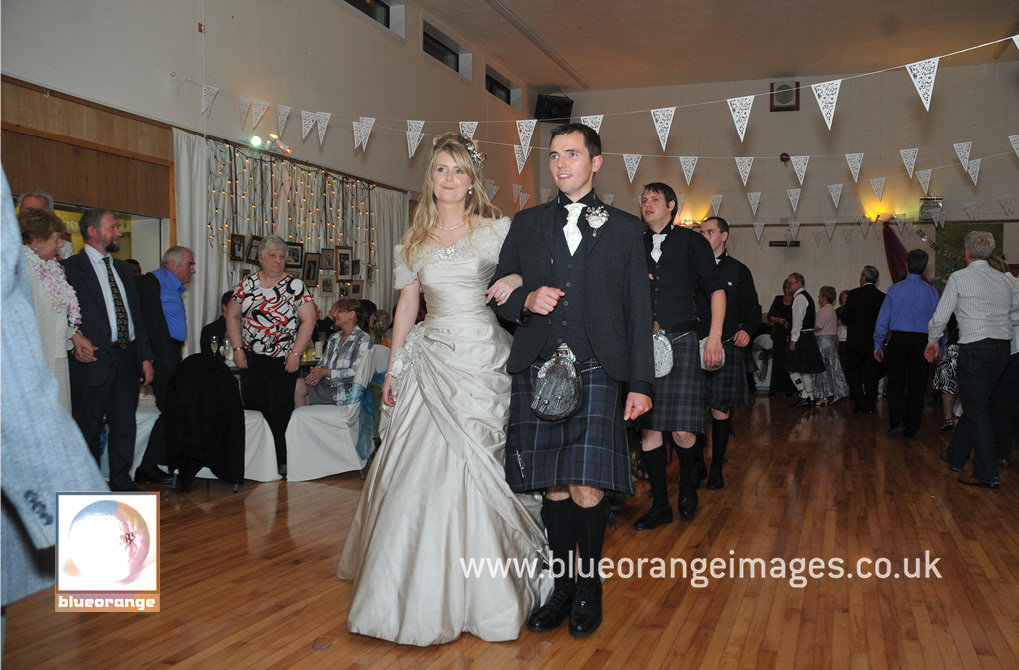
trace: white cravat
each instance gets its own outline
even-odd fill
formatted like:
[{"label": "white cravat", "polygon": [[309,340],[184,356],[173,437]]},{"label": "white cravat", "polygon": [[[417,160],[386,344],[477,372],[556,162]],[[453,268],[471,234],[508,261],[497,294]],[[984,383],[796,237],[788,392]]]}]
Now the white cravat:
[{"label": "white cravat", "polygon": [[582,211],[585,207],[584,203],[575,202],[565,206],[568,212],[567,222],[563,229],[568,247],[572,257],[582,240],[582,234],[577,225]]},{"label": "white cravat", "polygon": [[657,262],[660,258],[662,253],[661,249],[661,245],[668,235],[665,234],[652,234],[653,248],[650,254],[654,261]]}]

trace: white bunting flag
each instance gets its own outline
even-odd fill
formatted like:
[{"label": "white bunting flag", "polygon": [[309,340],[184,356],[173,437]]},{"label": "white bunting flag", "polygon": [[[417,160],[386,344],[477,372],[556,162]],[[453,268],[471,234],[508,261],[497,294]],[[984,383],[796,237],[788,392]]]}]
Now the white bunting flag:
[{"label": "white bunting flag", "polygon": [[939,57],[935,57],[930,59],[913,63],[906,66],[908,72],[924,105],[926,110],[929,111],[930,100],[938,67]]},{"label": "white bunting flag", "polygon": [[1019,47],[1019,34],[1012,36],[1012,39],[1018,49]]},{"label": "white bunting flag", "polygon": [[534,118],[529,120],[520,120],[516,121],[516,125],[521,143],[521,146],[529,152],[532,136],[537,122]]},{"label": "white bunting flag", "polygon": [[905,230],[907,235],[911,233],[913,228],[913,222],[912,218],[907,218],[906,221],[905,226]]},{"label": "white bunting flag", "polygon": [[864,155],[863,153],[847,153],[845,156],[855,182],[858,183],[858,178]]},{"label": "white bunting flag", "polygon": [[685,204],[686,195],[677,195],[676,205],[673,218],[677,220]]},{"label": "white bunting flag", "polygon": [[815,247],[819,247],[820,241],[821,241],[822,233],[819,231],[813,231],[812,234],[813,238],[815,242]]},{"label": "white bunting flag", "polygon": [[489,200],[493,200],[498,191],[499,191],[500,187],[496,186],[494,180],[490,179],[486,179],[485,184],[486,192],[489,198]]},{"label": "white bunting flag", "polygon": [[611,206],[614,199],[614,194],[603,194],[602,199],[604,203]]},{"label": "white bunting flag", "polygon": [[302,121],[302,139],[305,139],[308,134],[317,121],[317,113],[303,110],[301,111]]},{"label": "white bunting flag", "polygon": [[252,128],[255,128],[258,124],[270,105],[270,103],[266,101],[255,99],[253,99],[253,113]]},{"label": "white bunting flag", "polygon": [[513,197],[513,201],[517,203],[522,188],[522,184],[512,184]]},{"label": "white bunting flag", "polygon": [[525,148],[520,145],[513,145],[519,175],[521,173],[531,150],[530,147]]},{"label": "white bunting flag", "polygon": [[248,112],[252,104],[252,99],[249,97],[241,96],[239,104],[240,106],[240,125],[243,130],[247,119]]},{"label": "white bunting flag", "polygon": [[765,226],[765,222],[761,221],[754,221],[753,224],[754,232],[759,243],[762,237],[763,231]]},{"label": "white bunting flag", "polygon": [[179,94],[187,78],[174,74],[170,76],[172,76],[175,81],[176,85],[176,92]]},{"label": "white bunting flag", "polygon": [[361,146],[362,140],[362,127],[360,121],[353,121],[352,124],[353,129],[354,141],[355,150]]},{"label": "white bunting flag", "polygon": [[698,156],[680,156],[680,160],[681,164],[688,187],[689,186],[698,160]]},{"label": "white bunting flag", "polygon": [[928,191],[930,179],[932,171],[930,168],[925,170],[920,170],[916,171],[916,176],[922,187],[925,195],[928,195]]},{"label": "white bunting flag", "polygon": [[524,209],[531,196],[529,194],[521,192],[519,195],[519,209]]},{"label": "white bunting flag", "polygon": [[967,167],[967,171],[975,187],[977,184],[981,163],[981,159],[970,159]]},{"label": "white bunting flag", "polygon": [[727,100],[733,120],[738,132],[741,142],[743,141],[752,106],[754,101],[754,96],[744,96],[746,97],[734,98]]},{"label": "white bunting flag", "polygon": [[368,141],[376,119],[375,117],[360,117],[360,121],[362,134],[362,138],[361,142],[362,148],[366,151]]},{"label": "white bunting flag", "polygon": [[873,229],[874,229],[874,233],[877,240],[880,241],[881,239],[881,235],[882,227],[880,226],[875,225]]},{"label": "white bunting flag", "polygon": [[596,132],[600,132],[600,128],[603,120],[603,115],[581,116],[581,123],[591,128]]},{"label": "white bunting flag", "polygon": [[960,161],[964,169],[968,169],[969,158],[972,144],[972,142],[967,142],[955,143],[953,146]]},{"label": "white bunting flag", "polygon": [[728,242],[728,246],[734,249],[737,247],[739,240],[740,235],[738,231],[732,231],[727,241]]},{"label": "white bunting flag", "polygon": [[796,239],[798,231],[800,226],[800,222],[796,221],[789,221],[789,229],[792,239]]},{"label": "white bunting flag", "polygon": [[282,137],[287,119],[291,110],[291,106],[281,105],[277,105],[277,121],[278,135]]},{"label": "white bunting flag", "polygon": [[824,223],[826,232],[831,242],[833,235],[837,223],[835,219],[827,219]]},{"label": "white bunting flag", "polygon": [[944,227],[945,215],[944,210],[940,208],[930,210],[930,215],[936,227]]},{"label": "white bunting flag", "polygon": [[318,135],[320,142],[320,147],[323,143],[325,134],[331,117],[331,113],[321,112],[317,112]]},{"label": "white bunting flag", "polygon": [[1006,216],[1012,216],[1016,198],[1016,194],[1000,195],[998,199]]},{"label": "white bunting flag", "polygon": [[836,209],[839,205],[843,184],[839,183],[840,184],[832,184],[828,185],[828,189],[834,205]]},{"label": "white bunting flag", "polygon": [[795,213],[797,208],[800,197],[801,189],[797,188],[793,189],[787,189],[787,195],[789,200],[792,207],[793,212]]},{"label": "white bunting flag", "polygon": [[634,177],[640,161],[643,155],[638,154],[624,154],[623,157],[630,183],[632,183]]},{"label": "white bunting flag", "polygon": [[713,209],[714,215],[717,216],[719,211],[720,205],[723,198],[723,194],[710,194],[710,199]]},{"label": "white bunting flag", "polygon": [[964,208],[970,220],[975,222],[979,219],[980,213],[980,203],[976,201],[973,201],[964,203]]},{"label": "white bunting flag", "polygon": [[540,191],[541,198],[541,202],[546,202],[551,192],[551,188],[541,188]]},{"label": "white bunting flag", "polygon": [[809,160],[809,156],[793,156],[790,158],[800,185],[802,186],[805,174]]},{"label": "white bunting flag", "polygon": [[408,158],[412,158],[416,152],[417,149],[423,136],[423,127],[425,124],[425,120],[407,120],[407,136]]},{"label": "white bunting flag", "polygon": [[910,149],[904,149],[900,150],[900,155],[911,179],[913,176],[915,163],[918,151],[917,147]]},{"label": "white bunting flag", "polygon": [[872,178],[870,181],[875,194],[879,202],[881,201],[885,184],[886,179],[884,176],[879,178]]},{"label": "white bunting flag", "polygon": [[843,229],[843,233],[846,244],[849,244],[852,234],[853,229],[848,226]]},{"label": "white bunting flag", "polygon": [[1019,134],[1015,135],[1010,135],[1009,138],[1015,152],[1019,157]]},{"label": "white bunting flag", "polygon": [[866,238],[869,228],[871,221],[866,217],[861,217],[856,219],[861,227],[861,231],[864,238]]},{"label": "white bunting flag", "polygon": [[825,121],[830,131],[841,83],[841,80],[833,80],[812,85],[812,89]]},{"label": "white bunting flag", "polygon": [[676,107],[670,107],[650,110],[652,115],[653,120],[663,151],[665,150]]},{"label": "white bunting flag", "polygon": [[744,186],[746,186],[748,178],[755,157],[735,157],[735,161]]},{"label": "white bunting flag", "polygon": [[204,116],[211,111],[211,107],[219,89],[210,85],[203,85],[202,110],[202,115]]},{"label": "white bunting flag", "polygon": [[749,202],[752,208],[753,215],[756,216],[760,200],[761,192],[749,192],[747,194]]},{"label": "white bunting flag", "polygon": [[473,139],[475,133],[479,122],[474,121],[464,122],[459,122],[460,134],[470,139]]},{"label": "white bunting flag", "polygon": [[905,227],[906,221],[905,217],[901,217],[897,214],[895,218],[898,229],[899,234],[902,235]]}]

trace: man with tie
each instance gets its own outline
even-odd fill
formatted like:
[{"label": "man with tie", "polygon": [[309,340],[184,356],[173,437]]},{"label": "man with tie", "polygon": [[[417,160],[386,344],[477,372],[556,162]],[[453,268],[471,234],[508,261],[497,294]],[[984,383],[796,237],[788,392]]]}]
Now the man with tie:
[{"label": "man with tie", "polygon": [[136,436],[136,413],[140,383],[150,384],[154,373],[152,352],[140,309],[133,273],[126,262],[112,258],[112,253],[119,250],[121,234],[118,219],[108,210],[92,209],[83,214],[80,220],[80,229],[85,245],[81,251],[62,262],[69,284],[76,290],[82,317],[80,331],[90,342],[75,348],[74,355],[69,361],[73,415],[97,463],[100,459],[100,435],[104,423],[109,425],[108,443],[110,488],[115,491],[137,490],[130,476]]},{"label": "man with tie", "polygon": [[[696,454],[697,435],[705,433],[705,376],[700,364],[698,317],[709,323],[705,353],[706,364],[715,365],[722,357],[721,335],[726,308],[726,295],[710,244],[704,237],[685,227],[675,225],[677,197],[671,186],[656,182],[645,185],[642,197],[641,214],[647,228],[644,233],[645,267],[651,282],[652,319],[672,342],[673,366],[670,372],[656,381],[656,399],[654,408],[638,422],[642,430],[642,460],[650,482],[653,501],[651,509],[633,524],[636,530],[648,530],[672,522],[672,509],[668,497],[666,474],[666,451],[662,431],[669,431],[678,449],[680,468],[678,511],[682,519],[692,518],[698,507],[697,485],[706,473],[701,459]],[[709,312],[698,316],[696,304],[698,284],[709,298]]]},{"label": "man with tie", "polygon": [[[542,511],[555,570],[555,588],[544,604],[533,612],[526,623],[530,631],[551,631],[568,618],[570,634],[580,637],[592,634],[602,622],[601,581],[597,568],[610,511],[603,490],[633,493],[624,423],[650,410],[654,382],[649,287],[638,219],[599,200],[593,189],[594,175],[602,165],[600,136],[586,125],[564,124],[551,132],[549,167],[560,192],[551,202],[519,211],[504,242],[494,280],[513,273],[521,275],[523,285],[509,294],[503,304],[493,307],[499,315],[517,326],[506,370],[513,375],[505,464],[507,480],[514,491],[545,490]],[[568,417],[553,421],[538,418],[531,410],[532,393],[540,366],[555,354],[565,344],[576,361],[583,393],[581,407]],[[580,557],[579,571],[573,556]]]}]

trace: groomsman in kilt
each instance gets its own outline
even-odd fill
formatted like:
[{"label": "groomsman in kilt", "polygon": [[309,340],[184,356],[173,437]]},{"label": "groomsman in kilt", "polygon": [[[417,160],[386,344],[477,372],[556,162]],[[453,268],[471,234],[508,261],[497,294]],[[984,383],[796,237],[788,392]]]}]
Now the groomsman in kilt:
[{"label": "groomsman in kilt", "polygon": [[[751,341],[751,333],[756,332],[761,323],[762,310],[751,272],[745,264],[727,254],[726,245],[729,233],[729,225],[725,219],[718,217],[708,217],[701,225],[700,232],[709,243],[720,273],[726,297],[726,306],[722,330],[722,344],[725,356],[725,366],[715,371],[705,372],[706,401],[712,415],[712,458],[706,486],[708,490],[723,489],[724,483],[722,471],[729,437],[733,434],[730,413],[730,407],[752,405],[753,401],[747,379],[747,360],[750,355],[747,347]],[[697,294],[697,308],[699,316],[710,314],[709,298],[702,290]],[[700,336],[707,336],[709,323],[705,320],[700,320]],[[703,451],[698,450],[698,457],[703,460]]]},{"label": "groomsman in kilt", "polygon": [[[639,222],[634,216],[600,202],[593,189],[593,177],[602,164],[600,137],[591,127],[566,123],[551,132],[549,167],[560,192],[552,201],[518,212],[503,245],[494,279],[516,273],[522,277],[522,286],[508,295],[504,305],[494,307],[499,315],[517,325],[506,369],[513,375],[505,464],[507,480],[514,491],[545,490],[542,513],[552,556],[553,575],[566,564],[546,602],[532,613],[526,624],[531,631],[551,631],[568,617],[570,634],[580,637],[593,633],[602,622],[602,583],[597,569],[610,510],[603,490],[633,493],[624,423],[649,411],[654,385],[650,293]],[[531,410],[532,392],[539,368],[565,343],[576,358],[583,394],[581,406],[568,417],[554,421],[539,419]],[[573,555],[579,555],[581,565],[578,573]]]},{"label": "groomsman in kilt", "polygon": [[695,448],[697,435],[705,432],[705,390],[704,373],[700,364],[696,294],[700,284],[710,298],[710,309],[706,318],[710,323],[704,358],[710,367],[722,358],[722,329],[726,306],[726,296],[710,245],[700,234],[674,223],[677,200],[674,190],[665,183],[650,183],[644,187],[641,210],[643,220],[647,227],[644,236],[646,269],[651,280],[652,317],[672,343],[673,365],[671,372],[656,381],[656,399],[654,408],[638,422],[642,430],[642,460],[649,478],[654,501],[650,510],[633,524],[636,530],[648,530],[672,522],[672,509],[668,498],[666,472],[666,449],[663,445],[663,431],[670,431],[678,450],[680,469],[678,512],[683,519],[692,517],[698,506],[696,487],[702,475],[698,469]]},{"label": "groomsman in kilt", "polygon": [[786,369],[798,393],[799,398],[793,407],[802,408],[811,408],[815,406],[813,394],[813,374],[822,372],[826,370],[814,333],[815,309],[813,299],[805,289],[805,280],[801,274],[793,273],[787,279],[794,293],[792,305],[793,318],[790,336],[789,349],[786,360]]}]

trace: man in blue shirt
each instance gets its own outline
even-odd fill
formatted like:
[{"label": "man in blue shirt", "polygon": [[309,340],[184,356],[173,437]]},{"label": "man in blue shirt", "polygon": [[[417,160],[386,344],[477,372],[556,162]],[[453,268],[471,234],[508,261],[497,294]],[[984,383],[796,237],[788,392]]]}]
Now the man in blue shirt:
[{"label": "man in blue shirt", "polygon": [[901,430],[904,437],[911,438],[917,434],[921,422],[923,403],[930,367],[924,355],[927,339],[927,326],[936,309],[940,295],[923,277],[929,258],[927,253],[920,249],[915,249],[906,256],[908,274],[906,278],[890,287],[880,309],[874,331],[874,357],[878,362],[885,361],[887,366],[887,398],[890,426],[888,433],[892,435]]},{"label": "man in blue shirt", "polygon": [[[175,246],[168,249],[163,255],[160,268],[138,279],[142,316],[147,329],[154,354],[154,375],[152,386],[157,406],[161,412],[165,411],[169,381],[182,359],[182,351],[187,335],[187,322],[183,294],[195,271],[194,253],[183,246]],[[168,483],[171,477],[157,466],[166,462],[165,429],[161,415],[154,425],[144,457],[135,474],[135,483]]]}]

